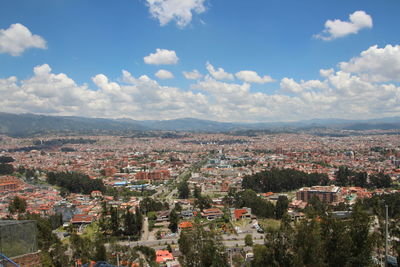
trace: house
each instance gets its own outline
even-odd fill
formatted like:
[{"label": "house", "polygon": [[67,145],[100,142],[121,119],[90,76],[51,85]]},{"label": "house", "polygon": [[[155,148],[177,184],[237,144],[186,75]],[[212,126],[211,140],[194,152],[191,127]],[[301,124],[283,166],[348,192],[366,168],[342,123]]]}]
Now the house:
[{"label": "house", "polygon": [[246,218],[251,219],[251,208],[247,208],[246,207],[239,209],[235,209],[233,208],[229,211],[231,211],[231,216],[232,220],[238,220]]},{"label": "house", "polygon": [[173,255],[167,250],[157,250],[156,253],[156,262],[159,264],[166,263],[168,261],[173,261],[174,259]]},{"label": "house", "polygon": [[204,209],[203,212],[201,212],[202,217],[209,219],[207,220],[212,220],[223,217],[224,214],[220,209],[216,208],[213,208],[209,209]]},{"label": "house", "polygon": [[187,221],[185,221],[181,222],[178,226],[178,228],[180,231],[185,230],[189,230],[193,228],[193,224],[191,222]]},{"label": "house", "polygon": [[169,220],[169,216],[170,212],[167,210],[165,211],[161,211],[157,212],[157,216],[156,221],[158,222],[167,221]]},{"label": "house", "polygon": [[71,222],[71,224],[91,224],[94,220],[94,216],[86,214],[76,214],[72,217]]},{"label": "house", "polygon": [[180,216],[183,218],[189,218],[193,217],[194,213],[193,215],[193,210],[189,210],[189,209],[187,210],[183,210],[180,212]]},{"label": "house", "polygon": [[91,197],[94,198],[98,197],[102,197],[102,192],[98,190],[95,190],[91,192]]},{"label": "house", "polygon": [[299,212],[291,210],[290,211],[289,209],[288,214],[290,217],[292,221],[298,221],[305,218],[305,214],[303,212]]}]

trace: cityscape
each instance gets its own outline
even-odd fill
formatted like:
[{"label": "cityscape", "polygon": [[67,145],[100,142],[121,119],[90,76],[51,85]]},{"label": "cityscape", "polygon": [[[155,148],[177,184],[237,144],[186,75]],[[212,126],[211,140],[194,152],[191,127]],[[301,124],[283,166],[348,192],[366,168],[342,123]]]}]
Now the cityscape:
[{"label": "cityscape", "polygon": [[353,266],[400,266],[400,24],[400,4],[395,1],[352,1],[348,3],[286,0],[281,2],[261,1],[170,0],[76,1],[15,0],[0,2],[0,179],[0,267],[79,267],[192,267],[231,266],[235,267],[292,266],[322,267]]}]

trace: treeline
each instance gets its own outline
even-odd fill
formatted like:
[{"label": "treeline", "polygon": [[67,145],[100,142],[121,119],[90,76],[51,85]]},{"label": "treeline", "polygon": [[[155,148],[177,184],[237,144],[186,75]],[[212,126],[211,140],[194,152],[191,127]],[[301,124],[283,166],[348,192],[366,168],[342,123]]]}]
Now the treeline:
[{"label": "treeline", "polygon": [[132,237],[133,240],[138,240],[140,237],[143,225],[143,216],[141,211],[137,206],[134,213],[130,212],[130,207],[127,207],[125,211],[119,211],[117,207],[110,206],[103,202],[102,205],[102,212],[101,217],[99,221],[99,225],[102,232],[107,235],[116,236],[126,236]]},{"label": "treeline", "polygon": [[140,209],[146,213],[155,211],[154,212],[158,211],[167,210],[169,209],[169,205],[168,202],[163,202],[155,200],[152,198],[146,197],[141,201],[140,202]]},{"label": "treeline", "polygon": [[106,188],[103,183],[101,179],[91,179],[87,175],[74,172],[49,172],[47,175],[47,182],[52,185],[57,185],[72,193],[77,193],[90,194],[93,190],[98,190],[105,193]]},{"label": "treeline", "polygon": [[344,266],[373,266],[372,257],[376,249],[383,247],[383,242],[378,242],[379,238],[376,233],[370,233],[371,218],[367,212],[363,210],[361,205],[356,205],[353,210],[349,218],[345,220],[333,218],[329,213],[316,217],[312,217],[302,221],[292,226],[287,219],[283,219],[279,230],[271,230],[267,233],[264,245],[257,245],[253,246],[254,258],[250,266],[325,266],[329,267]]},{"label": "treeline", "polygon": [[13,165],[6,163],[0,163],[0,175],[8,175],[13,173],[14,172],[14,168]]},{"label": "treeline", "polygon": [[0,156],[0,163],[4,164],[5,163],[10,163],[15,161],[14,158],[13,158],[9,156]]},{"label": "treeline", "polygon": [[242,181],[242,189],[251,189],[257,192],[281,192],[294,190],[305,186],[326,185],[329,183],[329,179],[326,174],[312,173],[310,174],[292,169],[280,169],[274,168],[268,171],[264,171],[257,173],[253,175],[245,176]]},{"label": "treeline", "polygon": [[392,186],[392,182],[390,176],[385,174],[381,172],[375,174],[369,175],[365,172],[358,172],[351,170],[345,166],[340,166],[338,170],[335,174],[336,179],[335,184],[339,186],[355,186],[367,188],[388,188]]},{"label": "treeline", "polygon": [[289,202],[288,198],[285,196],[279,196],[276,205],[272,204],[272,202],[263,198],[258,196],[253,190],[249,189],[243,191],[237,192],[231,187],[224,199],[224,203],[229,207],[242,208],[244,207],[251,208],[251,212],[258,217],[265,218],[272,218],[281,219],[286,213],[288,208]]},{"label": "treeline", "polygon": [[[364,200],[364,206],[373,210],[374,214],[376,214],[379,218],[384,219],[385,217],[385,205],[388,205],[388,214],[389,218],[394,219],[398,222],[400,222],[400,194],[399,192],[391,194],[375,195],[371,198],[367,199]],[[399,225],[399,234],[400,232],[400,223]]]},{"label": "treeline", "polygon": [[[67,267],[75,265],[76,261],[80,260],[83,264],[90,263],[91,260],[98,261],[107,261],[113,264],[117,264],[116,253],[120,253],[120,260],[132,262],[143,257],[146,263],[150,263],[150,266],[155,266],[156,255],[154,249],[143,246],[130,247],[117,245],[113,241],[108,248],[105,247],[106,240],[103,233],[97,233],[91,238],[82,235],[78,235],[72,228],[67,229],[71,234],[69,239],[70,243],[63,243],[53,231],[59,227],[62,223],[60,215],[52,215],[48,217],[44,217],[37,214],[25,214],[20,216],[20,220],[32,220],[36,221],[37,229],[37,238],[40,254],[42,266],[52,266]],[[135,238],[135,233],[138,237],[141,231],[135,229],[139,226],[134,222],[136,219],[135,214],[124,212],[118,212],[118,235],[131,234]],[[106,213],[101,218],[107,218],[111,223],[111,217],[114,212],[108,207]],[[141,222],[143,218],[139,217],[136,221]],[[100,223],[105,222],[100,219]],[[111,227],[110,223],[107,227]]]},{"label": "treeline", "polygon": [[68,144],[92,144],[96,143],[96,140],[79,138],[80,139],[57,139],[47,140],[41,141],[43,140],[37,140],[33,141],[33,144],[37,146],[41,145],[44,146],[58,146]]}]

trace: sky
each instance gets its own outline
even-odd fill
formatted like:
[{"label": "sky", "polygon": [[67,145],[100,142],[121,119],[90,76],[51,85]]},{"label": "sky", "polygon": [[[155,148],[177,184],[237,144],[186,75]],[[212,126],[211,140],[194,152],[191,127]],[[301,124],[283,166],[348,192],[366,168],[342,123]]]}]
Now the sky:
[{"label": "sky", "polygon": [[293,121],[320,118],[364,119],[400,116],[400,0],[367,0],[327,1],[305,0],[118,0],[1,0],[0,5],[0,112],[109,118],[129,118],[139,120],[159,120],[191,117],[218,121],[243,122]]}]

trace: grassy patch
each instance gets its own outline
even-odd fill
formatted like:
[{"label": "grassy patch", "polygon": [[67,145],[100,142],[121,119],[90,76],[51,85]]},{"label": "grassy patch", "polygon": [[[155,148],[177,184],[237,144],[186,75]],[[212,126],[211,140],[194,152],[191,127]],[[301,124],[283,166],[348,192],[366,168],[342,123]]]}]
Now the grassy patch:
[{"label": "grassy patch", "polygon": [[280,220],[271,219],[267,218],[269,219],[259,219],[258,221],[261,228],[265,231],[273,230],[275,231],[279,230],[281,222],[280,221]]},{"label": "grassy patch", "polygon": [[85,228],[84,233],[83,232],[82,237],[86,237],[90,239],[91,241],[95,241],[96,235],[99,231],[99,227],[98,222],[93,222]]}]

